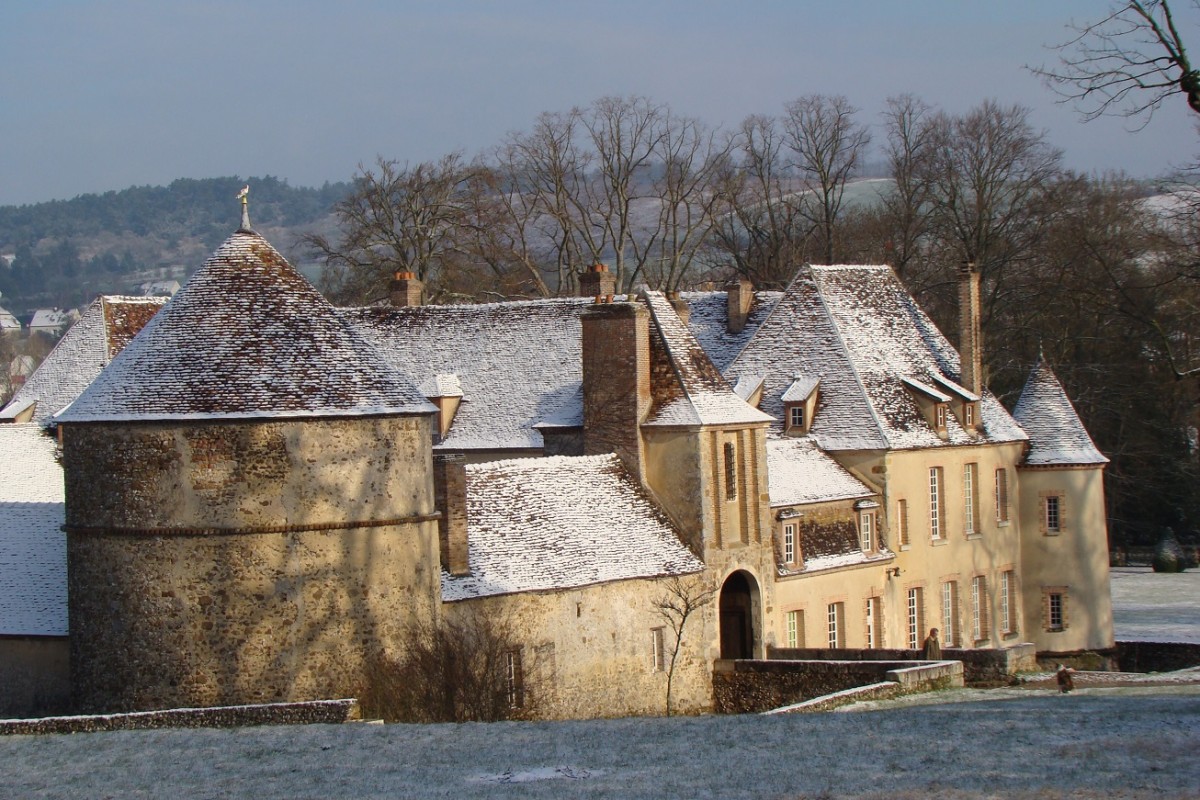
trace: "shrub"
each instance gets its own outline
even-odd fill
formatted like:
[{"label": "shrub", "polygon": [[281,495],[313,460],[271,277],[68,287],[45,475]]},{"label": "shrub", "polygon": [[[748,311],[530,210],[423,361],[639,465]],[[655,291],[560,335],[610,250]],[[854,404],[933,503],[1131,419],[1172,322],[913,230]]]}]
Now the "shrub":
[{"label": "shrub", "polygon": [[1154,572],[1176,573],[1184,571],[1187,566],[1184,553],[1176,538],[1172,529],[1168,527],[1164,529],[1156,546],[1152,564]]}]

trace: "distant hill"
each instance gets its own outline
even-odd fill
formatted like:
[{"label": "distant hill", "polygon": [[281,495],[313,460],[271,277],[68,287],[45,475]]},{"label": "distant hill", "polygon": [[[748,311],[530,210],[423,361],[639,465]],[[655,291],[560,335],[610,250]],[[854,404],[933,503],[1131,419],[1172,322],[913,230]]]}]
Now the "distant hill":
[{"label": "distant hill", "polygon": [[156,281],[183,280],[240,224],[240,208],[235,194],[248,182],[252,225],[302,268],[305,254],[295,246],[302,232],[328,232],[332,223],[330,208],[351,189],[348,183],[326,184],[319,188],[292,187],[276,177],[236,178],[180,179],[165,187],[144,186],[25,206],[0,206],[0,304],[27,323],[31,310],[41,307],[79,307],[101,293],[138,293],[139,284]]}]

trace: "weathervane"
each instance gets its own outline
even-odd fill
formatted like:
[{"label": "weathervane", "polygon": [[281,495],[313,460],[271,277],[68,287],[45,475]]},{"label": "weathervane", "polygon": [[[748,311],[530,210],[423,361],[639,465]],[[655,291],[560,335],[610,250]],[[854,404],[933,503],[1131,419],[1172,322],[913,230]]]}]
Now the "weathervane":
[{"label": "weathervane", "polygon": [[241,229],[247,231],[252,231],[248,214],[248,199],[249,187],[247,183],[236,196],[240,199],[242,207]]}]

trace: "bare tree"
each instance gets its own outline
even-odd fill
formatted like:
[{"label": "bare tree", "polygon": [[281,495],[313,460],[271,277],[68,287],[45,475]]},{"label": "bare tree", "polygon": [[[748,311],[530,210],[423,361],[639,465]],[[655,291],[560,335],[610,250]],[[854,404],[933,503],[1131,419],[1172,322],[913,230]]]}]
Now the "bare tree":
[{"label": "bare tree", "polygon": [[[1107,16],[1095,22],[1072,26],[1076,35],[1056,47],[1061,55],[1057,68],[1035,67],[1032,72],[1042,77],[1065,101],[1073,103],[1088,121],[1103,115],[1114,115],[1141,120],[1143,127],[1167,98],[1181,92],[1193,112],[1200,113],[1200,72],[1192,67],[1169,0],[1130,0],[1113,6]],[[1200,9],[1200,3],[1193,1],[1192,6]]]},{"label": "bare tree", "polygon": [[801,210],[822,234],[824,263],[834,264],[836,227],[842,208],[846,185],[858,168],[870,140],[869,129],[853,121],[857,110],[844,96],[831,96],[815,94],[802,97],[787,104],[784,125],[787,145],[792,153],[794,166],[811,188],[811,194],[804,196]]},{"label": "bare tree", "polygon": [[888,98],[884,119],[887,136],[885,150],[895,190],[883,196],[882,212],[888,232],[890,262],[899,277],[908,283],[910,266],[920,267],[921,245],[926,235],[930,195],[930,171],[924,166],[932,155],[932,108],[912,94]]},{"label": "bare tree", "polygon": [[796,181],[789,179],[784,161],[784,136],[775,118],[753,115],[744,120],[732,143],[732,158],[719,175],[716,190],[719,204],[715,212],[711,246],[718,258],[728,261],[734,273],[750,280],[756,285],[768,288],[784,288],[793,276],[797,265],[803,261],[803,248],[814,227],[800,214]]},{"label": "bare tree", "polygon": [[409,271],[428,284],[434,280],[445,257],[455,250],[459,227],[464,221],[463,193],[471,172],[460,153],[452,153],[435,162],[423,162],[412,167],[379,157],[374,171],[360,165],[353,192],[333,208],[342,235],[335,243],[316,233],[305,237],[304,241],[326,264],[322,280],[324,290],[338,303],[367,303],[385,296],[393,272]]},{"label": "bare tree", "polygon": [[673,576],[666,581],[664,593],[654,601],[654,608],[673,633],[672,649],[667,660],[666,715],[670,717],[673,682],[685,628],[690,618],[714,601],[716,594],[716,589],[708,580],[700,576]]}]

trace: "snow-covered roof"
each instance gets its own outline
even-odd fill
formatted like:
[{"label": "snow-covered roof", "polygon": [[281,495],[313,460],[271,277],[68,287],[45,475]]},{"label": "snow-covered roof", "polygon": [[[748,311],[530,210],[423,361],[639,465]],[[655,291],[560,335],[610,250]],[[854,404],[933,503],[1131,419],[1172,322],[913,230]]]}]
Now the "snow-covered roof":
[{"label": "snow-covered roof", "polygon": [[770,422],[771,418],[748,404],[733,391],[732,387],[711,362],[696,339],[679,317],[665,294],[649,290],[645,296],[658,337],[656,341],[662,346],[654,355],[665,357],[671,370],[654,371],[658,376],[673,373],[676,382],[653,386],[654,402],[646,426],[749,424]]},{"label": "snow-covered roof", "polygon": [[905,449],[1024,440],[1026,435],[992,395],[985,392],[980,402],[980,424],[974,434],[962,428],[955,416],[949,415],[945,440],[929,426],[904,379],[930,386],[937,376],[957,383],[960,373],[958,355],[887,266],[806,266],[798,275],[725,374],[732,379],[743,374],[766,374],[767,379],[760,408],[771,415],[782,419],[782,397],[798,373],[820,380],[821,393],[810,431],[825,450]]},{"label": "snow-covered roof", "polygon": [[683,292],[680,297],[687,303],[689,310],[688,326],[718,370],[724,371],[745,346],[782,297],[782,292],[755,292],[751,308],[742,331],[736,334],[728,332],[728,300],[726,291],[711,291],[707,292]]},{"label": "snow-covered roof", "polygon": [[1012,414],[1029,436],[1029,447],[1024,463],[1030,466],[1081,465],[1101,465],[1109,462],[1095,446],[1060,383],[1044,359],[1039,359],[1028,379]]},{"label": "snow-covered roof", "polygon": [[868,487],[830,457],[820,450],[809,437],[797,438],[769,438],[766,443],[770,503],[771,507],[778,507],[861,498],[874,495],[875,491]]},{"label": "snow-covered roof", "polygon": [[819,385],[819,378],[814,376],[808,376],[797,374],[793,378],[792,382],[780,397],[781,401],[785,403],[798,402],[806,400]]},{"label": "snow-covered roof", "polygon": [[451,374],[438,374],[421,381],[420,390],[425,397],[431,398],[463,397],[463,392],[461,383],[457,375]]},{"label": "snow-covered roof", "polygon": [[384,414],[428,414],[436,411],[405,375],[389,367],[377,352],[264,238],[243,228],[231,235],[136,337],[58,419],[64,422],[350,416]]},{"label": "snow-covered roof", "polygon": [[67,634],[67,573],[65,536],[60,529],[64,521],[64,492],[62,468],[55,458],[55,440],[35,424],[0,425],[0,457],[4,465],[0,488],[0,635],[63,636]]},{"label": "snow-covered roof", "polygon": [[22,326],[18,319],[12,314],[4,308],[0,308],[0,330],[5,331],[19,331]]},{"label": "snow-covered roof", "polygon": [[70,316],[68,312],[61,309],[39,309],[35,311],[30,323],[30,329],[44,329],[57,330],[70,322]]},{"label": "snow-covered roof", "polygon": [[567,589],[611,581],[700,572],[705,566],[681,542],[670,522],[626,471],[615,455],[518,459],[467,465],[466,474],[469,576],[442,575],[442,596],[447,601],[521,592]]},{"label": "snow-covered roof", "polygon": [[165,303],[165,298],[99,296],[88,308],[77,323],[70,328],[0,414],[0,419],[10,419],[33,403],[37,404],[31,422],[48,423],[52,416],[71,404],[100,373],[116,354],[120,352]]},{"label": "snow-covered roof", "polygon": [[533,426],[552,417],[573,416],[564,406],[578,396],[581,413],[580,313],[594,302],[593,298],[567,298],[490,304],[405,307],[373,307],[341,309],[339,313],[381,352],[387,363],[423,384],[441,373],[458,375],[463,398],[449,432],[437,448],[455,450],[540,449],[544,442]]}]

